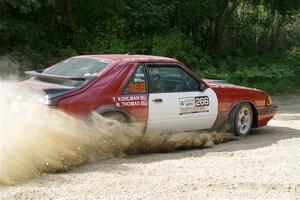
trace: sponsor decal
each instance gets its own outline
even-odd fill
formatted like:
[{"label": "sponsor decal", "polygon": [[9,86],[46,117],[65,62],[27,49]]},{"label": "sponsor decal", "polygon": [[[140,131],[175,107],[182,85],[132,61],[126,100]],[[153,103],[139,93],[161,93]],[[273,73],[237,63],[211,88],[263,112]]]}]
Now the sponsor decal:
[{"label": "sponsor decal", "polygon": [[117,107],[135,107],[144,106],[148,106],[147,96],[145,95],[125,95],[127,96],[123,96],[113,97],[113,101]]},{"label": "sponsor decal", "polygon": [[195,107],[195,99],[194,97],[190,97],[188,98],[181,98],[179,99],[180,103],[180,108],[182,108]]},{"label": "sponsor decal", "polygon": [[209,97],[207,96],[200,96],[198,97],[189,97],[181,98],[179,99],[180,111],[180,115],[187,114],[203,112],[209,112],[208,105],[209,107]]}]

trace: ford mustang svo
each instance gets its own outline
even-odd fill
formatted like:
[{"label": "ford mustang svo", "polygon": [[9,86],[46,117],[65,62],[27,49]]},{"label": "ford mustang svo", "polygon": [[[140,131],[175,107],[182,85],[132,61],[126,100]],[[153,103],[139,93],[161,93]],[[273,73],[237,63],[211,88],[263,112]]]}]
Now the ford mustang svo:
[{"label": "ford mustang svo", "polygon": [[260,90],[243,87],[216,80],[203,80],[178,60],[163,57],[139,55],[86,55],[71,57],[43,70],[33,71],[27,71],[28,77],[19,84],[42,90],[47,94],[45,104],[76,116],[87,117],[94,112],[98,113],[104,116],[116,119],[123,123],[133,121],[143,123],[146,131],[172,132],[202,130],[220,130],[226,125],[236,136],[244,136],[250,133],[251,129],[267,125],[268,121],[276,114],[277,106],[272,104],[272,99],[267,93]]}]

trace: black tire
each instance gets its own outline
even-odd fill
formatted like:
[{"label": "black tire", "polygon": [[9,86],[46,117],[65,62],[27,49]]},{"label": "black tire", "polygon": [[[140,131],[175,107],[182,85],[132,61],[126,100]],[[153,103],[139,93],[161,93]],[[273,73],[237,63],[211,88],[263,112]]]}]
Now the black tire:
[{"label": "black tire", "polygon": [[123,114],[119,112],[106,112],[108,113],[103,113],[102,115],[103,117],[117,121],[121,123],[128,123],[129,121],[127,117]]},{"label": "black tire", "polygon": [[243,137],[249,134],[251,131],[253,124],[253,111],[250,104],[248,103],[242,103],[238,105],[232,110],[230,117],[229,122],[231,129],[234,135],[237,136]]}]

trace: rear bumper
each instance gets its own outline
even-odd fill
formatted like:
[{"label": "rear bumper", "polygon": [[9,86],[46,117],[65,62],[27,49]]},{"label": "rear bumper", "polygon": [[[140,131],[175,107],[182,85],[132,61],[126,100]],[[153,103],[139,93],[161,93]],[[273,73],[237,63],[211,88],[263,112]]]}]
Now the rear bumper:
[{"label": "rear bumper", "polygon": [[257,110],[259,116],[260,115],[265,115],[272,114],[276,114],[277,110],[278,110],[278,106],[277,105],[273,105],[269,107],[267,107],[260,109]]}]

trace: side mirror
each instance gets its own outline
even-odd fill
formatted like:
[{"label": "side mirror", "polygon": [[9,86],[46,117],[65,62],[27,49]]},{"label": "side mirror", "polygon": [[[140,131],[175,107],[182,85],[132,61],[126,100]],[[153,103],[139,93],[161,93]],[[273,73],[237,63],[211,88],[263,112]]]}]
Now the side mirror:
[{"label": "side mirror", "polygon": [[201,82],[200,84],[199,82],[199,90],[202,92],[206,90],[206,85]]}]

